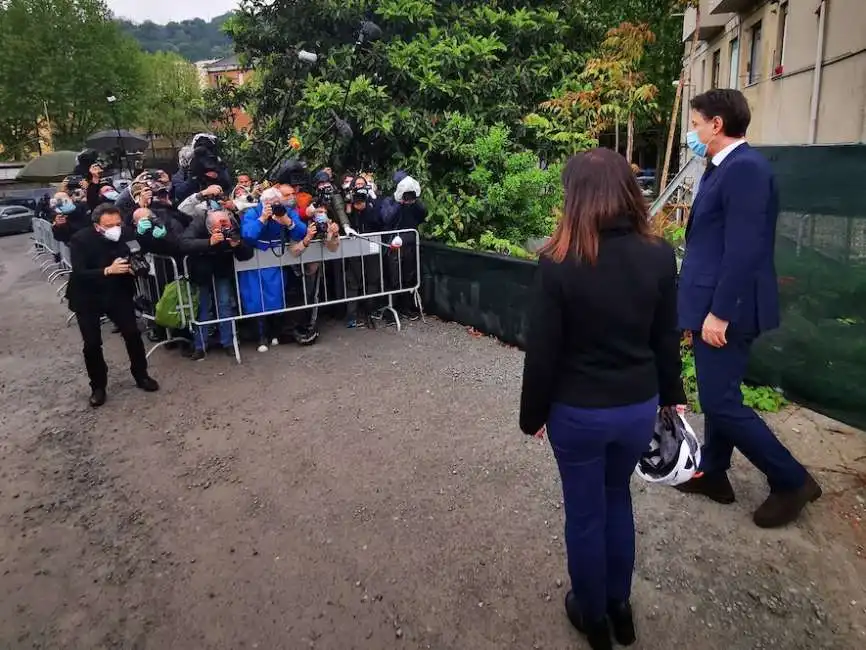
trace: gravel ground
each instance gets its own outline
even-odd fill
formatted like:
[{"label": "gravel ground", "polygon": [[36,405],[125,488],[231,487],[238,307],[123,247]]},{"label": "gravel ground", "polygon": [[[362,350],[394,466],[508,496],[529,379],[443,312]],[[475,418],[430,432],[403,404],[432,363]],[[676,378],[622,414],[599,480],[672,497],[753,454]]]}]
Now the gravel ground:
[{"label": "gravel ground", "polygon": [[[89,409],[78,331],[63,325],[65,310],[25,253],[26,237],[0,239],[0,574],[0,647],[86,649],[423,649],[584,648],[562,613],[566,579],[558,476],[547,443],[521,436],[516,425],[522,354],[489,339],[470,336],[464,327],[430,320],[404,330],[348,331],[332,325],[313,348],[284,347],[263,355],[247,349],[243,366],[216,354],[196,365],[165,349],[155,352],[151,369],[164,391],[150,396],[136,390],[126,370],[121,340],[104,329],[111,376],[108,404],[97,412]],[[750,514],[765,495],[757,473],[740,459],[732,475],[740,500],[729,508],[634,483],[639,548],[634,597],[642,649],[696,646],[705,650],[866,648],[866,488],[866,436],[813,413],[795,408],[772,419],[777,430],[813,470],[828,492],[794,527],[764,532],[751,525]]]}]

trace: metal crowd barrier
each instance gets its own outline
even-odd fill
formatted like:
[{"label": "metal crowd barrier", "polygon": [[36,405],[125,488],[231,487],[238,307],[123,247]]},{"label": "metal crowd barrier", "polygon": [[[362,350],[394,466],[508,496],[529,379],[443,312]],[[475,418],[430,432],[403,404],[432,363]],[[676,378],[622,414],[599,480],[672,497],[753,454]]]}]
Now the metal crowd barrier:
[{"label": "metal crowd barrier", "polygon": [[[219,296],[226,291],[213,278],[208,288],[197,287],[201,291],[210,291],[212,298],[205,302],[213,306],[213,317],[196,312],[189,323],[195,328],[206,328],[224,323],[231,323],[234,352],[237,363],[241,362],[237,333],[237,321],[312,310],[311,322],[314,326],[319,308],[354,302],[365,302],[386,299],[388,303],[374,311],[391,313],[398,332],[402,328],[399,315],[394,306],[394,296],[410,293],[420,313],[420,240],[416,229],[404,229],[340,237],[337,251],[329,251],[321,240],[314,240],[301,255],[296,256],[291,252],[292,242],[258,242],[268,250],[256,249],[251,260],[234,262],[232,313],[225,313]],[[329,294],[323,271],[328,264],[338,264],[340,285],[334,296]],[[294,305],[288,298],[291,284],[300,284],[300,300]],[[193,304],[192,291],[196,288],[187,283],[187,304]],[[184,259],[184,275],[190,278],[189,257]],[[394,246],[395,237],[408,240],[412,243]],[[414,271],[414,280],[404,277],[407,270]]]},{"label": "metal crowd barrier", "polygon": [[180,320],[178,328],[164,328],[156,323],[156,306],[169,284],[185,278],[179,273],[177,262],[174,257],[147,253],[146,257],[150,266],[149,274],[145,277],[136,276],[136,295],[134,300],[137,312],[147,325],[147,329],[157,332],[164,329],[166,338],[155,342],[145,354],[149,358],[154,351],[165,345],[176,342],[189,343],[188,339],[180,334],[189,327],[187,315],[193,313],[192,304],[186,305],[187,292],[178,291],[179,300],[178,305],[174,312]]},{"label": "metal crowd barrier", "polygon": [[[41,261],[40,271],[47,276],[48,282],[53,285],[55,281],[61,278],[65,278],[71,274],[72,268],[70,253],[68,245],[55,239],[51,223],[41,218],[35,217],[31,220],[33,229],[32,240],[32,259],[37,262],[43,257],[48,258]],[[63,300],[63,295],[68,283],[68,279],[57,289],[56,294]],[[68,327],[74,318],[74,313],[70,312],[66,320]]]}]

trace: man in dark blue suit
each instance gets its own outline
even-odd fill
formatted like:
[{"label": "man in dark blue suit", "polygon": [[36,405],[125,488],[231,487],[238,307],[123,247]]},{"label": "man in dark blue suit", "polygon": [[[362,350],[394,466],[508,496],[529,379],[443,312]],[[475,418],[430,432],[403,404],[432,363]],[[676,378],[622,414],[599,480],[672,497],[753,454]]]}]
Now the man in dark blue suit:
[{"label": "man in dark blue suit", "polygon": [[746,372],[751,345],[762,332],[779,327],[779,299],[774,260],[774,244],[779,205],[777,187],[770,164],[744,140],[751,118],[747,100],[738,90],[720,89],[701,94],[691,101],[691,128],[686,141],[695,154],[709,159],[694,202],[686,232],[686,253],[680,274],[678,303],[680,328],[692,332],[700,401],[705,415],[705,438],[699,475],[679,488],[685,492],[702,494],[719,503],[732,504],[736,497],[726,474],[735,448],[767,476],[771,494],[753,515],[756,525],[767,528],[782,526],[796,519],[806,505],[821,496],[821,488],[754,411],[744,405],[740,387]]}]

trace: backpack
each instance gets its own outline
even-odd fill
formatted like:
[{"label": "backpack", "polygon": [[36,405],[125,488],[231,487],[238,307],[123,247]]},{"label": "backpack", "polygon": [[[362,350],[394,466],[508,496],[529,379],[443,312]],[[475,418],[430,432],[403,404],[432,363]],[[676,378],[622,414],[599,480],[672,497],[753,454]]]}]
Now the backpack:
[{"label": "backpack", "polygon": [[[180,279],[167,284],[156,306],[155,319],[156,324],[163,327],[174,329],[179,329],[189,326],[190,322],[198,312],[199,304],[199,297],[197,288],[191,287],[188,280]],[[185,302],[191,294],[192,300],[192,306]]]}]

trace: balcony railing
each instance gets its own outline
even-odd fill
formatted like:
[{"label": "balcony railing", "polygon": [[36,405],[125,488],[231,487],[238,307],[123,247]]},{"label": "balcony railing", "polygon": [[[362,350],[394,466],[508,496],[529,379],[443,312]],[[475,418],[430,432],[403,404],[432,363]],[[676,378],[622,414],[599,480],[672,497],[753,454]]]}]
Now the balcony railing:
[{"label": "balcony railing", "polygon": [[756,8],[762,4],[762,0],[709,0],[708,7],[709,13],[714,14],[744,13]]}]

